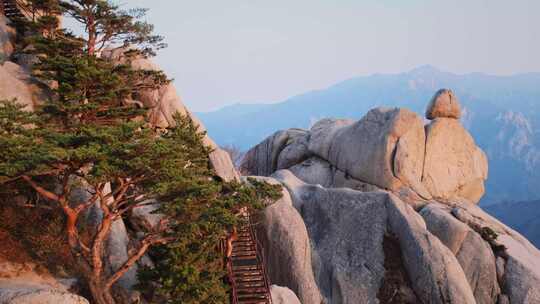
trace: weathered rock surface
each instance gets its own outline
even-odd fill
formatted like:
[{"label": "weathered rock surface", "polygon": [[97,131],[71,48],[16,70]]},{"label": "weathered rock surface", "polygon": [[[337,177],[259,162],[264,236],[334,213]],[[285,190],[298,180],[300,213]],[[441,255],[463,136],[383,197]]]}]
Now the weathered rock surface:
[{"label": "weathered rock surface", "polygon": [[[535,247],[526,239],[516,232],[489,215],[477,206],[467,204],[458,206],[452,208],[452,214],[461,221],[476,231],[493,232],[496,239],[490,240],[490,244],[497,246],[495,252],[497,256],[502,258],[506,261],[505,265],[499,265],[498,273],[502,278],[502,293],[506,295],[511,303],[540,303],[540,251]],[[499,269],[504,266],[504,270]]]},{"label": "weathered rock surface", "polygon": [[139,204],[141,205],[133,208],[131,215],[129,219],[136,229],[140,231],[154,231],[158,227],[160,222],[163,218],[163,214],[156,213],[160,206],[159,202],[153,201],[145,201]]},{"label": "weathered rock surface", "polygon": [[425,195],[421,182],[421,175],[424,158],[424,147],[425,139],[423,123],[420,117],[414,113],[405,109],[389,108],[377,108],[370,111],[359,121],[354,123],[346,120],[325,120],[313,126],[309,144],[310,151],[334,165],[342,171],[350,175],[355,179],[372,184],[384,189],[397,190],[403,186],[408,186]]},{"label": "weathered rock surface", "polygon": [[[207,131],[200,120],[186,108],[178,93],[172,82],[156,90],[148,90],[139,94],[138,100],[128,102],[139,103],[150,108],[148,115],[149,120],[153,125],[164,128],[174,125],[174,114],[179,114],[190,117],[201,133]],[[209,136],[205,136],[203,142],[208,146],[214,150],[210,155],[210,161],[217,175],[226,181],[239,180],[239,176],[228,153],[218,147],[218,146]],[[131,66],[136,69],[147,70],[160,70],[159,66],[149,59],[143,58],[135,58],[130,61]],[[102,56],[115,60],[122,63],[126,63],[125,49],[120,48],[109,50],[104,50]]]},{"label": "weathered rock surface", "polygon": [[334,167],[326,161],[318,157],[314,156],[300,163],[288,168],[294,175],[304,182],[309,184],[320,185],[324,187],[330,188],[335,186],[335,176],[338,169]]},{"label": "weathered rock surface", "polygon": [[[302,303],[321,303],[321,296],[319,290],[316,284],[311,264],[311,249],[307,231],[301,216],[293,206],[289,192],[283,188],[283,197],[279,200],[264,210],[261,220],[260,238],[264,245],[266,264],[270,282],[280,286],[285,286],[292,290],[298,297]],[[273,184],[280,183],[275,180],[270,178],[261,179]]]},{"label": "weathered rock surface", "polygon": [[14,28],[9,25],[9,20],[2,14],[0,14],[0,64],[11,56],[14,50],[14,41],[16,32]]},{"label": "weathered rock surface", "polygon": [[46,272],[42,273],[37,273],[35,264],[29,263],[21,264],[0,260],[0,304],[88,304],[89,302],[85,299],[68,291],[61,283]]},{"label": "weathered rock surface", "polygon": [[381,189],[371,184],[365,183],[355,179],[348,174],[331,165],[330,163],[316,156],[312,156],[306,160],[289,168],[289,169],[296,177],[309,184],[321,185],[321,186],[329,188],[339,188],[344,187],[366,192],[369,191],[379,191]]},{"label": "weathered rock surface", "polygon": [[495,303],[501,292],[497,277],[496,258],[490,246],[490,244],[483,240],[481,236],[466,224],[454,217],[451,213],[451,208],[437,203],[432,203],[422,209],[420,213],[424,218],[427,224],[428,230],[440,239],[456,256],[467,277],[469,284],[473,290],[475,297],[477,303]]},{"label": "weathered rock surface", "polygon": [[268,176],[280,168],[287,168],[306,159],[309,153],[307,150],[307,132],[303,130],[293,129],[283,131],[278,131],[273,134],[254,148],[247,152],[240,166],[240,171],[247,175]]},{"label": "weathered rock surface", "polygon": [[[305,184],[288,170],[279,170],[273,176],[287,187],[294,205],[303,219],[292,220],[282,212],[272,215],[283,204],[270,206],[264,215],[272,221],[263,221],[266,237],[265,243],[280,249],[275,253],[281,260],[269,267],[271,277],[273,272],[287,273],[288,270],[302,268],[290,266],[292,260],[308,260],[305,253],[310,251],[302,236],[301,246],[291,244],[282,236],[306,229],[311,249],[311,263],[317,287],[327,303],[376,303],[383,276],[386,272],[382,239],[388,234],[396,238],[410,286],[401,286],[401,290],[410,288],[422,303],[539,303],[540,278],[536,260],[540,262],[540,252],[520,235],[489,216],[476,206],[470,204],[450,206],[439,202],[428,203],[419,213],[395,196],[387,192],[361,192],[348,189],[326,189],[319,185]],[[287,274],[289,278],[281,284],[292,289],[297,285],[298,273],[304,274],[310,268],[304,268]],[[492,239],[485,231],[493,231],[496,236]]]},{"label": "weathered rock surface", "polygon": [[451,90],[447,89],[441,89],[435,94],[430,102],[427,107],[426,112],[426,118],[431,120],[437,118],[443,118],[441,117],[459,119],[461,116],[461,107],[459,102],[456,96]]},{"label": "weathered rock surface", "polygon": [[286,145],[280,152],[278,157],[276,170],[285,169],[290,167],[301,162],[307,158],[311,155],[308,148],[309,140],[309,134],[307,131],[299,129],[292,129],[287,131],[287,135],[288,137]]},{"label": "weathered rock surface", "polygon": [[209,155],[209,159],[212,166],[217,176],[218,176],[225,181],[239,180],[239,174],[236,169],[232,161],[230,156],[227,152],[220,148],[208,137],[206,137],[205,144],[212,147],[213,151]]},{"label": "weathered rock surface", "polygon": [[49,286],[7,282],[5,283],[0,283],[0,304],[88,304],[89,302],[82,297],[68,292],[52,288]]},{"label": "weathered rock surface", "polygon": [[387,192],[361,192],[348,189],[326,189],[322,187],[303,183],[287,170],[275,172],[274,177],[282,182],[290,192],[295,206],[301,214],[307,229],[313,251],[312,264],[317,284],[328,303],[377,303],[377,296],[385,270],[384,266],[383,237],[387,232],[396,236],[400,245],[405,267],[411,278],[412,288],[420,299],[426,303],[475,303],[472,291],[464,273],[452,252],[427,230],[423,218],[407,204]]},{"label": "weathered rock surface", "polygon": [[465,275],[457,260],[450,250],[441,243],[439,239],[428,231],[422,217],[409,206],[390,194],[390,198],[393,203],[388,205],[390,229],[397,237],[401,246],[405,267],[408,272],[415,292],[419,299],[425,303],[475,303],[475,301],[471,287],[468,283]]},{"label": "weathered rock surface", "polygon": [[426,150],[422,181],[435,200],[446,202],[458,202],[465,201],[471,203],[477,203],[484,194],[484,182],[487,178],[488,170],[487,158],[483,151],[477,147],[472,137],[457,120],[448,118],[437,118],[426,127]]},{"label": "weathered rock surface", "polygon": [[0,99],[8,100],[17,99],[18,103],[26,106],[25,109],[29,110],[33,110],[35,105],[43,98],[43,93],[40,89],[37,83],[32,80],[28,72],[18,65],[10,61],[7,61],[3,63],[0,62]]},{"label": "weathered rock surface", "polygon": [[[242,162],[243,172],[250,175],[262,175],[267,176],[280,169],[288,169],[306,182],[321,185],[325,187],[348,187],[363,191],[379,189],[389,190],[418,210],[432,199],[450,204],[455,203],[477,203],[484,193],[484,182],[487,177],[487,159],[483,151],[478,148],[470,135],[456,118],[449,118],[460,112],[459,103],[451,91],[442,89],[436,94],[429,108],[435,108],[430,112],[438,113],[427,127],[418,115],[406,109],[392,108],[377,108],[370,111],[359,121],[344,119],[323,119],[318,122],[308,131],[301,131],[294,129],[277,132],[250,150],[245,156]],[[450,113],[443,112],[446,107],[454,111]]]},{"label": "weathered rock surface", "polygon": [[275,285],[271,285],[270,290],[272,301],[273,304],[301,304],[301,303],[294,293],[290,289],[283,287],[282,287]]},{"label": "weathered rock surface", "polygon": [[494,254],[489,244],[485,242],[479,234],[473,231],[469,231],[459,251],[456,256],[467,277],[469,284],[473,290],[477,303],[484,304],[495,303],[500,294],[501,290],[497,279],[496,262]]}]

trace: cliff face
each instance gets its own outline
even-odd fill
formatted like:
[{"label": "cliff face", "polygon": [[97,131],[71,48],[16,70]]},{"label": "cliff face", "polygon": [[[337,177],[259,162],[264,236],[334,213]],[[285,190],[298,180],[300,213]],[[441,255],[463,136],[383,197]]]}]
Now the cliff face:
[{"label": "cliff face", "polygon": [[427,126],[421,117],[406,109],[392,108],[377,108],[370,111],[360,121],[324,119],[314,124],[310,130],[291,129],[277,132],[247,152],[241,167],[244,174],[271,176],[284,185],[288,192],[286,196],[264,212],[261,236],[266,244],[271,283],[292,288],[303,303],[392,303],[540,303],[540,252],[525,238],[487,214],[476,205],[484,193],[484,183],[488,175],[487,158],[458,119],[461,115],[460,104],[452,91],[440,90],[435,95],[426,110]]}]

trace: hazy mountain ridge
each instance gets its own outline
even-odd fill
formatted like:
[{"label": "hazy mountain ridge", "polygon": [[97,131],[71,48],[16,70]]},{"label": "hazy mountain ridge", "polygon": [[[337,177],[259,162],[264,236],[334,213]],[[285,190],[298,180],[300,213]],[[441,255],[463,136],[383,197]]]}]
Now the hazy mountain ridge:
[{"label": "hazy mountain ridge", "polygon": [[[540,190],[537,186],[540,182],[540,98],[540,73],[529,73],[510,76],[494,76],[478,73],[459,75],[442,71],[430,66],[424,66],[405,73],[388,75],[380,74],[358,77],[343,81],[326,89],[313,91],[293,97],[281,103],[255,106],[239,105],[208,113],[197,113],[214,139],[221,145],[232,144],[246,150],[277,130],[291,128],[307,128],[319,119],[326,117],[352,118],[358,119],[373,107],[384,106],[406,107],[423,114],[425,105],[436,90],[442,87],[451,88],[459,98],[464,109],[463,122],[473,135],[480,147],[487,152],[490,162],[490,171],[486,195],[482,202],[484,204],[494,202],[532,200],[540,197]],[[236,115],[230,115],[233,108]]]},{"label": "hazy mountain ridge", "polygon": [[509,203],[502,203],[486,207],[485,210],[522,234],[537,247],[540,248],[540,208],[538,207],[540,204],[540,200],[535,201],[529,201]]}]

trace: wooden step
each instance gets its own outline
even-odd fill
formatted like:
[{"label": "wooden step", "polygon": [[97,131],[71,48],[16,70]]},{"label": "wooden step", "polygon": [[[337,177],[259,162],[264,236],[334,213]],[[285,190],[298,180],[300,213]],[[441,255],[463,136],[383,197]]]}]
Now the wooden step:
[{"label": "wooden step", "polygon": [[256,274],[246,274],[240,275],[236,274],[235,276],[235,280],[248,280],[260,278],[258,279],[264,279],[264,277],[262,273],[258,273]]},{"label": "wooden step", "polygon": [[237,244],[234,246],[233,247],[233,251],[235,250],[239,250],[245,248],[251,248],[255,249],[256,247],[254,243],[245,243],[241,244]]},{"label": "wooden step", "polygon": [[267,279],[265,276],[264,264],[262,266],[261,257],[259,253],[260,248],[256,241],[256,235],[249,215],[246,215],[238,228],[238,236],[236,240],[232,242],[232,252],[231,259],[228,260],[229,266],[229,276],[234,283],[232,293],[237,304],[270,304],[271,302]]},{"label": "wooden step", "polygon": [[248,288],[261,287],[265,287],[265,282],[263,281],[248,281],[246,282],[237,282],[238,289],[239,288]]},{"label": "wooden step", "polygon": [[239,299],[238,303],[241,304],[267,304],[270,303],[266,300],[244,300],[240,301]]},{"label": "wooden step", "polygon": [[262,293],[266,292],[266,289],[263,285],[263,287],[252,287],[238,288],[235,290],[239,293]]},{"label": "wooden step", "polygon": [[261,268],[258,264],[256,265],[234,265],[232,266],[233,270],[256,270]]},{"label": "wooden step", "polygon": [[238,298],[241,299],[256,299],[263,300],[268,299],[268,296],[266,294],[262,293],[260,294],[242,294],[238,295]]},{"label": "wooden step", "polygon": [[255,255],[251,255],[249,256],[236,256],[232,257],[232,259],[233,261],[238,260],[257,260],[257,256]]},{"label": "wooden step", "polygon": [[237,240],[232,242],[233,246],[234,249],[234,245],[244,244],[255,245],[254,241],[252,240]]},{"label": "wooden step", "polygon": [[260,282],[264,283],[264,277],[262,276],[254,276],[252,277],[239,277],[235,278],[235,282],[238,282],[239,284],[243,282]]},{"label": "wooden step", "polygon": [[253,246],[244,246],[246,247],[237,248],[233,248],[232,253],[235,254],[233,253],[245,252],[252,251],[256,251],[256,248]]},{"label": "wooden step", "polygon": [[261,275],[263,275],[262,271],[260,270],[243,270],[241,271],[236,271],[235,270],[234,275],[241,276]]},{"label": "wooden step", "polygon": [[234,252],[233,250],[232,257],[243,256],[256,256],[256,251],[254,250],[245,250],[247,251],[242,251]]}]

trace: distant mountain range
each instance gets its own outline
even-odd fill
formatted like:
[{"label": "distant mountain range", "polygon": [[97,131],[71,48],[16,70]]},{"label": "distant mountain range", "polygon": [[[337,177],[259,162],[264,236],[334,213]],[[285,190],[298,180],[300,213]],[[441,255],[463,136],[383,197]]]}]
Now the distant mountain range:
[{"label": "distant mountain range", "polygon": [[509,203],[504,203],[492,205],[485,207],[486,211],[500,220],[512,228],[518,231],[522,234],[538,248],[540,248],[540,200],[532,201]]},{"label": "distant mountain range", "polygon": [[207,128],[211,137],[221,145],[234,145],[243,150],[247,150],[277,130],[295,127],[300,128],[308,128],[319,119],[326,117],[334,117],[360,119],[370,108],[383,106],[406,107],[422,115],[432,95],[440,88],[450,88],[458,95],[463,108],[463,123],[473,135],[478,144],[487,153],[490,163],[490,171],[486,194],[481,204],[486,205],[507,201],[524,201],[540,199],[540,73],[531,73],[508,76],[494,76],[478,73],[459,75],[439,70],[431,66],[424,66],[402,74],[379,74],[353,78],[336,84],[326,89],[308,92],[275,104],[238,104],[208,113],[196,113]]}]

